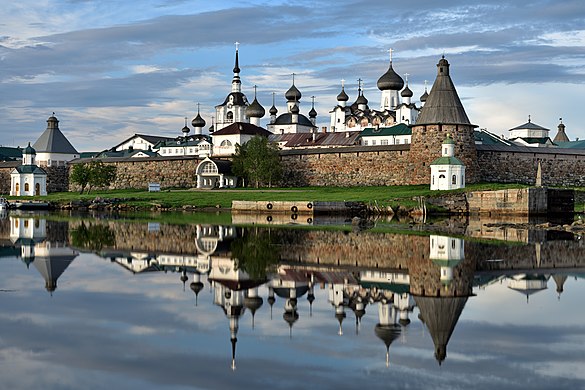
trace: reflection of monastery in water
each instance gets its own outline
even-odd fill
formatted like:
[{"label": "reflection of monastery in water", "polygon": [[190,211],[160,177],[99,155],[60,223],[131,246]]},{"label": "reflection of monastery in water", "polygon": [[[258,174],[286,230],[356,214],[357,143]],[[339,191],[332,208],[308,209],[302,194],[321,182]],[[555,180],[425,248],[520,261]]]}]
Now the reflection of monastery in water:
[{"label": "reflection of monastery in water", "polygon": [[73,250],[66,245],[65,241],[51,241],[47,239],[47,221],[44,219],[34,218],[31,216],[11,216],[9,217],[10,231],[10,239],[16,248],[20,248],[20,258],[29,268],[31,263],[43,277],[45,281],[45,287],[48,292],[52,294],[57,288],[57,281],[74,259],[78,256],[78,252]]},{"label": "reflection of monastery in water", "polygon": [[[407,341],[412,334],[405,330],[415,322],[426,330],[434,346],[434,356],[440,364],[447,358],[447,345],[454,336],[462,312],[476,289],[486,289],[498,281],[513,290],[530,297],[547,289],[548,282],[553,278],[559,298],[567,277],[583,271],[585,250],[579,243],[561,242],[541,242],[537,245],[524,244],[513,247],[464,240],[460,238],[432,235],[427,237],[377,233],[291,230],[209,225],[156,225],[106,222],[101,224],[101,233],[112,237],[99,244],[91,240],[92,250],[131,273],[175,272],[179,276],[176,284],[191,288],[196,305],[200,293],[209,287],[215,305],[224,311],[226,323],[226,350],[229,345],[232,352],[232,368],[236,368],[236,349],[241,322],[255,326],[260,312],[270,313],[270,320],[281,324],[290,338],[294,338],[296,325],[310,320],[315,302],[329,312],[325,325],[341,337],[374,333],[386,350],[386,366],[392,359],[391,347],[398,340]],[[5,223],[10,241],[6,240],[4,255],[22,259],[28,266],[32,263],[45,280],[47,291],[54,292],[59,278],[79,253],[68,246],[80,226],[78,222],[56,223],[37,218],[11,216]],[[244,258],[233,258],[237,246],[258,250],[254,257],[249,250]],[[362,325],[367,317],[376,321],[366,328]],[[273,256],[274,262],[262,262]]]}]

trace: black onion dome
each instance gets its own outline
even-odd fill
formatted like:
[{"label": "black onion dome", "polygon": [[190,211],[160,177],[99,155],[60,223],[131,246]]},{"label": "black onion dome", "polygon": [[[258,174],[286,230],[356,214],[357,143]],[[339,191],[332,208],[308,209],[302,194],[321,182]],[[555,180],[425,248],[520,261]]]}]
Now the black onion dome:
[{"label": "black onion dome", "polygon": [[294,114],[299,114],[300,110],[298,106],[298,104],[297,106],[296,104],[291,107],[291,113]]},{"label": "black onion dome", "polygon": [[196,294],[203,290],[204,286],[205,285],[201,282],[192,282],[190,285],[190,289]]},{"label": "black onion dome", "polygon": [[199,127],[204,127],[206,124],[205,120],[201,117],[199,113],[198,113],[196,117],[192,120],[192,126],[196,128]]},{"label": "black onion dome", "polygon": [[277,108],[273,105],[269,110],[270,115],[276,115],[278,112]]},{"label": "black onion dome", "polygon": [[182,129],[181,128],[182,133],[186,134],[190,132],[190,128],[189,127],[185,125]]},{"label": "black onion dome", "polygon": [[397,90],[395,91],[401,90],[404,86],[404,80],[394,71],[392,65],[391,61],[387,72],[382,75],[377,82],[377,86],[381,91],[388,90]]},{"label": "black onion dome", "polygon": [[313,106],[312,108],[309,112],[309,116],[310,118],[314,118],[317,117],[317,112],[314,108]]},{"label": "black onion dome", "polygon": [[298,89],[294,84],[289,88],[285,94],[285,98],[289,101],[300,101],[302,95],[300,91]]},{"label": "black onion dome", "polygon": [[425,91],[422,96],[421,94],[420,101],[422,102],[426,102],[426,101],[428,97],[429,96],[427,91],[425,89]]},{"label": "black onion dome", "polygon": [[356,100],[355,104],[358,105],[362,105],[360,104],[367,105],[368,103],[368,101],[362,93]]},{"label": "black onion dome", "polygon": [[265,109],[260,104],[257,100],[256,97],[253,102],[247,107],[245,112],[247,117],[251,117],[262,118],[265,114]]},{"label": "black onion dome", "polygon": [[343,86],[341,91],[337,96],[337,101],[342,101],[347,102],[349,99],[349,97],[346,92],[345,93]]},{"label": "black onion dome", "polygon": [[406,87],[402,90],[401,95],[403,97],[412,97],[413,95],[413,93],[408,86],[407,84]]}]

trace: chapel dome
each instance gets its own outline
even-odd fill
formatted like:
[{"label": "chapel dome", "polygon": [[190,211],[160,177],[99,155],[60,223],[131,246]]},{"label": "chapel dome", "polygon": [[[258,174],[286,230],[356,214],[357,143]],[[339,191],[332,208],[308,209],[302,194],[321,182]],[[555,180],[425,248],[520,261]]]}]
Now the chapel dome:
[{"label": "chapel dome", "polygon": [[265,114],[265,110],[263,106],[258,102],[256,98],[255,98],[253,102],[247,107],[245,112],[247,117],[251,117],[262,118]]},{"label": "chapel dome", "polygon": [[345,93],[343,86],[341,91],[337,96],[337,101],[342,101],[347,102],[349,99],[349,97],[346,92]]},{"label": "chapel dome", "polygon": [[406,87],[402,90],[401,95],[403,97],[412,97],[413,95],[413,93],[408,86],[407,84]]},{"label": "chapel dome", "polygon": [[381,91],[388,90],[397,90],[395,91],[401,90],[404,86],[404,80],[394,71],[392,65],[391,61],[388,70],[381,76],[377,82],[377,86]]},{"label": "chapel dome", "polygon": [[302,95],[300,91],[298,89],[293,83],[291,87],[289,88],[285,94],[285,98],[289,101],[300,101]]},{"label": "chapel dome", "polygon": [[204,127],[206,124],[205,120],[201,117],[199,113],[198,113],[196,117],[192,120],[192,126],[196,128],[199,127]]}]

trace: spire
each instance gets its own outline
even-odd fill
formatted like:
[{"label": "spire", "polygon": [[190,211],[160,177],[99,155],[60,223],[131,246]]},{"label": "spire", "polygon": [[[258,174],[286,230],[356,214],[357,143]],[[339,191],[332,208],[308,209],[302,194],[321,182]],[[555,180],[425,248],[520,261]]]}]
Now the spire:
[{"label": "spire", "polygon": [[233,74],[232,85],[232,92],[241,92],[241,82],[239,72],[240,74],[239,61],[239,52],[238,47],[240,43],[236,41],[235,46],[236,44],[235,59],[235,64],[233,70],[234,76]]},{"label": "spire", "polygon": [[231,368],[234,372],[236,368],[236,349],[237,337],[233,337],[231,338],[232,352],[232,357]]},{"label": "spire", "polygon": [[452,80],[449,75],[449,63],[443,56],[439,61],[437,65],[437,76],[427,100],[418,117],[416,123],[418,125],[443,123],[441,124],[471,124],[458,95]]},{"label": "spire", "polygon": [[565,126],[562,122],[562,118],[559,118],[560,124],[559,122],[558,128],[558,132],[554,138],[553,142],[566,142],[570,141],[568,137],[565,132]]}]

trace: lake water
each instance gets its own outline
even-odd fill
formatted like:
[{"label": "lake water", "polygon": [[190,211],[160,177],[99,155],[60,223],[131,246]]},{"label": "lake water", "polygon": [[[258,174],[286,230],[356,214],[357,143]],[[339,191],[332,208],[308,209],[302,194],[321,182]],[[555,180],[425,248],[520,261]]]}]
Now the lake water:
[{"label": "lake water", "polygon": [[336,389],[370,388],[451,389],[585,389],[585,243],[571,234],[492,227],[481,222],[446,223],[450,233],[398,234],[389,230],[396,225],[379,223],[371,230],[318,228],[319,219],[297,222],[314,225],[311,229],[285,226],[236,226],[229,224],[170,224],[156,219],[144,220],[11,214],[0,220],[0,376],[3,389],[288,389],[311,388]]}]

